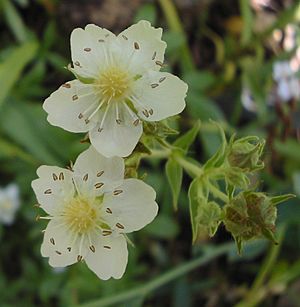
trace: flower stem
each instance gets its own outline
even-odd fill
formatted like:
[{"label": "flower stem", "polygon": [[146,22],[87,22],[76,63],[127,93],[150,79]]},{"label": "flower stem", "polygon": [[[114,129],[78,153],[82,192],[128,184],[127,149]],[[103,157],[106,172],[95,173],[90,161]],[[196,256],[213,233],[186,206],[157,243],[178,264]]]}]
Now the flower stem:
[{"label": "flower stem", "polygon": [[188,174],[193,178],[201,176],[203,174],[203,170],[200,167],[193,163],[189,161],[183,157],[179,155],[173,155],[174,160],[185,169]]},{"label": "flower stem", "polygon": [[184,71],[188,71],[195,70],[195,66],[193,60],[190,50],[188,46],[186,36],[184,31],[176,9],[172,0],[160,0],[158,1],[162,9],[168,23],[170,29],[174,32],[181,34],[184,38],[185,42],[184,44],[181,48],[181,65]]},{"label": "flower stem", "polygon": [[210,182],[208,182],[208,187],[210,191],[213,195],[221,200],[226,203],[230,202],[229,201],[229,200],[228,196],[221,191],[215,186]]},{"label": "flower stem", "polygon": [[226,243],[224,244],[213,248],[203,255],[169,271],[141,286],[133,288],[115,295],[110,296],[84,304],[80,305],[80,307],[99,307],[115,305],[115,304],[122,303],[124,304],[126,301],[131,300],[138,298],[143,298],[162,286],[186,274],[200,266],[205,264],[217,257],[227,253],[235,248],[235,245],[232,243]]}]

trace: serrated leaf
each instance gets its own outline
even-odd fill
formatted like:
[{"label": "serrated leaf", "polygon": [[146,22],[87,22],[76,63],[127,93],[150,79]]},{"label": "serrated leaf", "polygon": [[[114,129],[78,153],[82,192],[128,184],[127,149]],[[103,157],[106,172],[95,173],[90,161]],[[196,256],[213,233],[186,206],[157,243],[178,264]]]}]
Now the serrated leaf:
[{"label": "serrated leaf", "polygon": [[198,120],[190,130],[176,140],[173,144],[173,145],[182,149],[183,149],[184,152],[188,152],[187,151],[194,141],[197,136],[200,129],[201,124],[202,123]]},{"label": "serrated leaf", "polygon": [[181,166],[174,160],[172,158],[167,161],[166,166],[166,173],[168,181],[172,191],[173,206],[176,211],[178,208],[178,198],[180,193],[182,182],[183,170]]}]

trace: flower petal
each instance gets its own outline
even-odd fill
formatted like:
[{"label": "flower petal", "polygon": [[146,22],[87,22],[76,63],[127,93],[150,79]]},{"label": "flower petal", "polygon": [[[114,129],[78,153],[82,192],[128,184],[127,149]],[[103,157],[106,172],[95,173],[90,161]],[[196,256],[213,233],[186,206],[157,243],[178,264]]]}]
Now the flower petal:
[{"label": "flower petal", "polygon": [[51,220],[48,224],[45,231],[44,236],[43,242],[41,248],[41,253],[43,257],[49,257],[49,264],[54,267],[63,267],[77,262],[77,257],[79,253],[78,246],[74,245],[74,239],[72,235],[60,220]]},{"label": "flower petal", "polygon": [[103,212],[104,218],[112,228],[124,233],[136,231],[142,228],[151,222],[157,214],[158,210],[158,206],[155,200],[156,193],[153,188],[146,184],[142,181],[137,179],[125,179],[123,184],[116,189],[112,194],[105,194],[103,201]]},{"label": "flower petal", "polygon": [[124,175],[124,160],[118,157],[107,158],[98,153],[91,145],[88,149],[79,155],[74,165],[74,178],[77,184],[79,191],[84,195],[91,197],[101,195],[107,191],[112,191],[116,187],[123,183]]},{"label": "flower petal", "polygon": [[115,237],[101,237],[94,243],[95,252],[90,252],[86,255],[85,259],[86,263],[91,270],[101,279],[106,280],[112,277],[116,279],[120,279],[123,275],[125,271],[128,259],[128,255],[127,244],[126,239],[122,235]]},{"label": "flower petal", "polygon": [[64,84],[57,90],[50,95],[45,101],[43,105],[44,110],[48,113],[48,120],[50,124],[60,127],[68,131],[75,132],[86,132],[95,125],[94,119],[87,120],[89,115],[95,110],[99,102],[99,99],[95,93],[92,85],[84,84],[77,80],[73,80]]},{"label": "flower petal", "polygon": [[142,20],[126,29],[118,35],[116,42],[118,45],[122,57],[126,63],[130,63],[135,73],[142,73],[149,69],[156,70],[160,69],[164,60],[164,53],[167,46],[165,42],[161,40],[162,33],[162,29],[160,28],[157,29],[151,26],[151,25],[148,21]]},{"label": "flower petal", "polygon": [[[111,102],[108,111],[101,116],[105,116],[104,120],[101,120],[99,125],[94,128],[89,134],[92,145],[102,154],[107,157],[116,156],[125,157],[131,154],[139,140],[142,134],[142,125],[135,115],[131,114],[124,102]],[[119,111],[115,111],[117,107]]]},{"label": "flower petal", "polygon": [[138,111],[138,115],[145,120],[150,121],[158,121],[177,114],[181,112],[185,107],[185,99],[188,87],[186,83],[181,80],[177,77],[167,72],[159,72],[151,71],[135,82],[135,87],[133,91],[134,93],[132,97],[134,105]]},{"label": "flower petal", "polygon": [[39,178],[33,181],[31,185],[36,195],[38,201],[41,206],[48,214],[53,215],[59,210],[61,209],[63,204],[71,198],[73,197],[75,190],[72,181],[72,172],[68,170],[59,167],[51,166],[47,166],[43,165],[38,168],[37,173]]},{"label": "flower petal", "polygon": [[114,34],[106,29],[104,29],[93,24],[89,24],[84,29],[78,28],[74,29],[71,34],[71,50],[72,58],[74,69],[79,76],[86,78],[97,78],[102,68],[108,63],[108,59],[109,45],[110,40],[115,38]]}]

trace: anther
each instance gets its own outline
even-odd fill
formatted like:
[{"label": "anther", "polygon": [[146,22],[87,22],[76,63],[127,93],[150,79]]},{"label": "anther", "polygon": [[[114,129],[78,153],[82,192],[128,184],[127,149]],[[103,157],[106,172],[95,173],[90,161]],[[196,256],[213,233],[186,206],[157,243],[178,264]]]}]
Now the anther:
[{"label": "anther", "polygon": [[148,119],[149,115],[149,114],[147,110],[143,110],[142,112]]},{"label": "anther", "polygon": [[104,171],[101,171],[97,173],[97,177],[99,177],[103,175],[104,173]]},{"label": "anther", "polygon": [[155,60],[157,52],[155,51],[152,57],[152,60]]},{"label": "anther", "polygon": [[78,95],[73,95],[72,98],[73,102],[74,101],[78,99]]},{"label": "anther", "polygon": [[136,119],[133,123],[134,126],[137,126],[139,123],[139,119]]},{"label": "anther", "polygon": [[113,195],[117,196],[118,195],[122,193],[124,191],[122,190],[115,190],[113,193]]},{"label": "anther", "polygon": [[105,42],[105,40],[103,39],[99,39],[98,42]]},{"label": "anther", "polygon": [[149,109],[148,111],[150,115],[153,115],[153,109]]},{"label": "anther", "polygon": [[91,48],[84,48],[84,51],[89,52],[91,51]]},{"label": "anther", "polygon": [[111,249],[111,247],[106,245],[104,246],[103,247],[107,249]]},{"label": "anther", "polygon": [[51,194],[52,192],[52,190],[50,189],[48,189],[44,191],[44,194]]},{"label": "anther", "polygon": [[121,36],[126,40],[128,40],[128,37],[124,35]]},{"label": "anther", "polygon": [[55,252],[59,255],[63,255],[62,254],[61,252],[56,250]]},{"label": "anther", "polygon": [[159,81],[160,83],[164,81],[166,78],[167,77],[163,77],[159,79]]},{"label": "anther", "polygon": [[52,175],[54,181],[58,180],[58,178],[56,174],[54,172]]},{"label": "anther", "polygon": [[117,124],[121,124],[121,120],[120,119],[116,119],[116,122]]},{"label": "anther", "polygon": [[109,34],[106,34],[105,37],[109,37]]},{"label": "anther", "polygon": [[139,44],[136,42],[134,42],[134,48],[137,50],[141,49],[140,48]]},{"label": "anther", "polygon": [[88,124],[90,122],[89,119],[85,119],[85,123]]},{"label": "anther", "polygon": [[71,247],[67,247],[67,249],[70,253],[71,251]]},{"label": "anther", "polygon": [[111,232],[113,231],[107,230],[103,230],[102,234],[103,236],[107,236],[113,233]]},{"label": "anther", "polygon": [[155,84],[151,84],[151,87],[154,88],[158,87],[160,85],[156,83]]},{"label": "anther", "polygon": [[83,114],[81,112],[78,116],[79,119],[82,119],[83,118]]},{"label": "anther", "polygon": [[112,214],[112,210],[109,208],[107,208],[106,211],[107,213]]},{"label": "anther", "polygon": [[97,189],[101,188],[104,184],[105,183],[97,183],[94,185],[96,189]]},{"label": "anther", "polygon": [[124,229],[124,226],[122,224],[118,223],[117,222],[116,227],[118,227],[120,229]]},{"label": "anther", "polygon": [[64,175],[62,171],[59,175],[59,180],[64,180]]},{"label": "anther", "polygon": [[103,131],[103,128],[98,128],[98,131],[99,133]]},{"label": "anther", "polygon": [[78,262],[82,261],[83,257],[80,255],[77,256],[77,260]]},{"label": "anther", "polygon": [[50,243],[54,245],[55,245],[55,241],[54,238],[50,238]]},{"label": "anther", "polygon": [[85,174],[83,178],[83,181],[87,181],[88,179],[88,174]]},{"label": "anther", "polygon": [[94,245],[92,245],[89,247],[92,252],[95,253],[95,249]]},{"label": "anther", "polygon": [[67,88],[71,88],[71,85],[68,83],[66,83],[62,85],[62,87]]},{"label": "anther", "polygon": [[162,68],[163,64],[161,61],[156,61],[156,63],[155,61],[156,65],[161,66]]},{"label": "anther", "polygon": [[80,66],[80,62],[79,61],[75,61],[75,63],[73,63],[77,66]]}]

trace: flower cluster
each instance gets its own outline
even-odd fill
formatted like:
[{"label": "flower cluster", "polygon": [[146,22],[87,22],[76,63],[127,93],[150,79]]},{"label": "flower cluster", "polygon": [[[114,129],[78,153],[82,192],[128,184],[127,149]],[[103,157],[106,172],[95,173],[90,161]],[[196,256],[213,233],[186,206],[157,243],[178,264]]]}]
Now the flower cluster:
[{"label": "flower cluster", "polygon": [[158,121],[179,113],[184,109],[187,85],[177,77],[169,73],[159,71],[163,65],[166,43],[161,40],[162,30],[153,28],[148,21],[141,21],[122,32],[117,36],[107,30],[91,24],[82,29],[78,28],[71,33],[71,43],[72,63],[68,67],[77,79],[65,83],[46,100],[43,106],[48,114],[48,120],[51,124],[76,133],[87,132],[92,147],[80,154],[71,170],[53,166],[41,166],[37,171],[38,178],[31,183],[40,206],[48,215],[37,218],[50,220],[45,230],[41,252],[44,257],[49,257],[49,264],[54,267],[62,267],[84,260],[88,266],[100,279],[121,278],[125,270],[128,256],[126,234],[141,229],[157,216],[158,207],[155,201],[155,191],[141,180],[130,178],[124,179],[125,166],[122,157],[127,157],[133,152],[143,132],[143,121],[151,122]]}]

